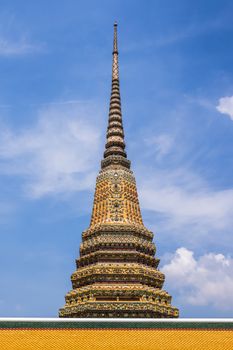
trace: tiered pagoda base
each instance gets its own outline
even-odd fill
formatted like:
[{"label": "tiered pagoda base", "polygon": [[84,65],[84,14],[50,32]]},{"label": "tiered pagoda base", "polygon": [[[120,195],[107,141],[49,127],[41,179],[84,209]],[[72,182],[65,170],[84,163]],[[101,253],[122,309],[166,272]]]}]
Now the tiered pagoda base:
[{"label": "tiered pagoda base", "polygon": [[73,273],[71,277],[73,289],[65,296],[66,302],[64,307],[60,309],[59,317],[82,318],[169,318],[178,317],[178,309],[171,306],[171,296],[165,291],[161,289],[164,282],[164,275],[157,268],[159,260],[153,256],[155,253],[155,247],[152,241],[153,234],[143,226],[115,224],[113,225],[96,225],[94,230],[90,229],[83,233],[83,242],[80,248],[80,258],[76,260],[77,270]]},{"label": "tiered pagoda base", "polygon": [[119,284],[111,284],[107,285],[95,284],[89,286],[74,290],[67,294],[66,299],[66,304],[64,308],[60,309],[60,317],[82,318],[165,318],[178,317],[178,310],[170,305],[171,298],[167,292],[140,284],[129,284],[125,285]]}]

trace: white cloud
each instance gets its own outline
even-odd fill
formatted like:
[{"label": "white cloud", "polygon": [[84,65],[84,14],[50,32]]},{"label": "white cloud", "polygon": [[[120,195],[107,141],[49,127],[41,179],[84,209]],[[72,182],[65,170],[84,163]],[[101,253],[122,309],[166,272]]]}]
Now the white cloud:
[{"label": "white cloud", "polygon": [[217,109],[220,113],[228,115],[230,118],[231,119],[233,120],[233,96],[229,97],[223,97],[219,99],[219,103],[217,107],[216,107]]},{"label": "white cloud", "polygon": [[13,131],[8,128],[1,128],[0,137],[0,173],[10,175],[18,175],[23,177],[25,182],[25,188],[28,195],[35,198],[50,194],[64,193],[81,190],[89,189],[93,182],[96,174],[97,154],[99,155],[100,135],[100,129],[97,123],[90,116],[94,114],[96,118],[98,114],[94,105],[91,107],[79,105],[57,105],[40,111],[37,123],[20,131]]},{"label": "white cloud", "polygon": [[39,52],[43,50],[43,45],[35,44],[30,43],[25,37],[20,38],[22,39],[16,40],[11,40],[6,38],[2,36],[0,36],[0,56],[19,56],[34,53]]},{"label": "white cloud", "polygon": [[233,259],[220,254],[208,253],[195,259],[193,251],[187,249],[183,247],[176,250],[176,252],[169,263],[164,266],[161,270],[164,272],[168,282],[168,289],[173,289],[178,296],[178,298],[181,304],[200,305],[210,305],[217,309],[232,310],[233,304]]},{"label": "white cloud", "polygon": [[161,159],[163,157],[169,153],[172,147],[174,141],[172,137],[168,134],[160,134],[160,135],[149,137],[145,139],[145,143],[149,148],[152,152],[156,154],[157,160]]},{"label": "white cloud", "polygon": [[143,208],[162,215],[164,219],[164,225],[168,230],[184,231],[188,229],[188,232],[197,231],[209,233],[212,230],[222,230],[231,229],[233,224],[233,189],[219,190],[212,190],[201,178],[182,169],[177,169],[176,171],[172,170],[161,171],[157,170],[154,174],[147,174],[146,179],[142,179],[139,185],[141,203]]}]

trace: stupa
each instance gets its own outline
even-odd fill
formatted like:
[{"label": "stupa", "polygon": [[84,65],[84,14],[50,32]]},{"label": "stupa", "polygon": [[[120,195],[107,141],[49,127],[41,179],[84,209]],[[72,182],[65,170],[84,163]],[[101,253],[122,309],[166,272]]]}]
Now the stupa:
[{"label": "stupa", "polygon": [[155,257],[156,249],[153,239],[153,233],[144,226],[140,209],[135,178],[131,169],[131,164],[127,157],[125,146],[121,107],[118,58],[117,35],[117,26],[115,22],[114,29],[112,75],[110,106],[105,148],[100,171],[97,177],[91,221],[88,229],[82,233],[82,242],[80,248],[80,257],[76,260],[77,270],[71,275],[72,289],[65,296],[65,306],[59,310],[59,317],[84,318],[174,318],[179,316],[179,310],[171,305],[171,297],[166,291],[162,289],[165,277],[163,273],[158,270],[159,259]]}]

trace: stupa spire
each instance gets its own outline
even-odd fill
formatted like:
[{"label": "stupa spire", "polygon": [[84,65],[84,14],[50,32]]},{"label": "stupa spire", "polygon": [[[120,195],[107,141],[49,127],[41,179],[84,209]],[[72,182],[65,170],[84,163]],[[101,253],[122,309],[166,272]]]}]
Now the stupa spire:
[{"label": "stupa spire", "polygon": [[113,51],[112,54],[113,55],[112,62],[112,75],[111,94],[109,111],[109,115],[105,147],[104,158],[102,162],[102,168],[115,164],[120,165],[124,167],[130,168],[130,161],[126,159],[127,157],[125,150],[124,132],[123,127],[121,105],[120,89],[119,78],[118,50],[117,41],[117,24],[115,21],[114,26]]}]

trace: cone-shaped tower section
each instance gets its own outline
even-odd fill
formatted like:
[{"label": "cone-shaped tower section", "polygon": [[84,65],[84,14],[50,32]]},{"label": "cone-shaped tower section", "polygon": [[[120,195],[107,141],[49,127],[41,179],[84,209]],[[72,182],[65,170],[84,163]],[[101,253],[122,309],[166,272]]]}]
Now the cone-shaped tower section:
[{"label": "cone-shaped tower section", "polygon": [[126,158],[120,94],[117,37],[117,26],[115,22],[114,30],[111,97],[110,101],[109,116],[105,149],[100,171],[97,177],[91,221],[89,227],[82,235],[82,242],[80,248],[80,257],[76,260],[77,270],[71,275],[72,289],[65,297],[66,304],[59,312],[59,317],[138,317],[165,318],[178,317],[178,309],[171,305],[171,296],[162,289],[165,275],[158,270],[159,259],[155,256],[156,250],[153,240],[153,234],[143,224],[138,198],[135,178],[130,168],[130,161]]},{"label": "cone-shaped tower section", "polygon": [[124,133],[122,120],[121,103],[120,93],[119,74],[118,54],[117,37],[117,25],[115,22],[114,27],[113,54],[112,65],[112,77],[111,94],[109,112],[109,116],[107,132],[107,139],[105,147],[104,158],[102,162],[102,168],[114,164],[119,164],[128,168],[130,168],[130,161],[126,159],[127,157],[125,150]]}]

